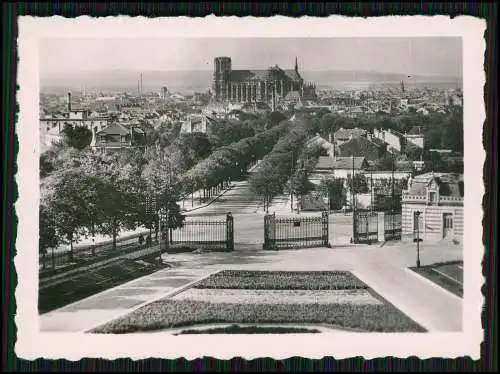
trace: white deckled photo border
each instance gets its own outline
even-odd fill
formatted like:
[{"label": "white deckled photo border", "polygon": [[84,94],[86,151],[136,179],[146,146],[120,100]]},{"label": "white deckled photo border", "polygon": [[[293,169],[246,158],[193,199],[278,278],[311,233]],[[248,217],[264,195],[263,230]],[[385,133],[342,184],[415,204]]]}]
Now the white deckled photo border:
[{"label": "white deckled photo border", "polygon": [[[478,359],[484,334],[481,324],[481,311],[485,300],[480,289],[484,282],[481,264],[484,255],[482,222],[483,216],[482,201],[484,193],[483,168],[486,154],[482,142],[483,125],[485,121],[484,86],[485,21],[469,16],[451,18],[446,16],[397,16],[362,18],[335,16],[324,18],[304,17],[295,19],[279,16],[267,18],[239,17],[171,18],[154,18],[121,16],[100,18],[80,17],[72,19],[55,16],[45,18],[19,17],[17,99],[20,109],[16,130],[19,143],[16,180],[19,193],[15,208],[18,219],[15,265],[18,282],[15,294],[17,309],[15,317],[17,328],[16,355],[20,358],[32,360],[39,358],[78,360],[85,357],[112,359],[125,357],[140,359],[155,357],[172,359],[182,357],[189,359],[206,356],[222,359],[270,357],[280,359],[296,356],[319,359],[325,356],[332,356],[337,359],[362,356],[366,359],[389,356],[404,358],[411,356],[452,358],[466,356]],[[434,36],[453,36],[462,38],[464,110],[464,169],[466,194],[464,200],[464,278],[463,331],[458,333],[373,333],[367,334],[341,333],[267,335],[194,335],[172,336],[139,333],[118,335],[102,335],[79,333],[44,333],[40,331],[37,307],[38,291],[38,258],[39,164],[39,45],[42,38],[209,38],[327,37],[429,37]]]}]

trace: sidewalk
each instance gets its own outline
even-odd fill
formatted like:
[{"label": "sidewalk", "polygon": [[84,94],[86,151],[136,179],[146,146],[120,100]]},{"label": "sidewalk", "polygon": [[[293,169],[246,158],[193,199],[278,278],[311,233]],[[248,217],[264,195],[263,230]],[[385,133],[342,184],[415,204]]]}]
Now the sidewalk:
[{"label": "sidewalk", "polygon": [[[215,195],[209,198],[205,198],[203,201],[202,194],[203,196],[203,191],[201,190],[194,192],[193,199],[190,195],[182,200],[180,200],[176,203],[180,206],[182,212],[189,212],[197,210],[207,206],[211,204],[230,190],[234,187],[234,183],[230,182],[228,186]],[[200,204],[200,196],[202,200]]]},{"label": "sidewalk", "polygon": [[[235,185],[234,181],[231,181],[228,186],[224,188],[212,197],[203,199],[203,190],[199,190],[194,192],[193,196],[189,195],[182,199],[177,202],[180,207],[182,212],[189,212],[197,210],[207,206],[211,204],[226,193],[232,189]],[[262,160],[258,160],[255,165],[254,165],[248,169],[249,173],[256,169]]]}]

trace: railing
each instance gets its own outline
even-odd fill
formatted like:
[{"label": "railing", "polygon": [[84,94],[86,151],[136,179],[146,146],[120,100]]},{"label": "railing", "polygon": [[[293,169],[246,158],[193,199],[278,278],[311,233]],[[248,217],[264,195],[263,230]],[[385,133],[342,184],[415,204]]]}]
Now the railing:
[{"label": "railing", "polygon": [[234,224],[232,214],[227,214],[225,220],[206,220],[200,219],[184,221],[183,226],[171,231],[169,241],[167,252],[186,251],[191,251],[196,249],[221,250],[225,250],[230,251],[234,249]]},{"label": "railing", "polygon": [[370,244],[378,241],[378,212],[355,212],[353,219],[353,231],[354,235],[353,241],[355,244],[359,244],[363,243]]},{"label": "railing", "polygon": [[276,217],[276,214],[264,216],[264,249],[295,248],[318,247],[330,247],[329,241],[328,218],[328,213],[324,211],[320,217]]},{"label": "railing", "polygon": [[[77,267],[83,264],[95,262],[109,258],[116,257],[143,249],[153,244],[147,242],[148,230],[140,233],[131,235],[117,239],[115,249],[112,240],[93,245],[89,245],[73,247],[73,250],[56,251],[50,250],[44,255],[40,254],[39,268],[40,274],[52,273],[58,270],[64,270],[68,268]],[[142,236],[143,240],[138,239]]]}]

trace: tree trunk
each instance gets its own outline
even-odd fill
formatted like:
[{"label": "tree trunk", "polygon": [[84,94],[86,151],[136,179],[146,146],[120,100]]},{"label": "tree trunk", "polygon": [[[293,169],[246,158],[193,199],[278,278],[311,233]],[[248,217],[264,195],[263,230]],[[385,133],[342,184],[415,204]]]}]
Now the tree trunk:
[{"label": "tree trunk", "polygon": [[116,250],[117,231],[116,228],[116,218],[114,218],[113,221],[112,233],[113,239],[113,246],[112,244],[113,251]]},{"label": "tree trunk", "polygon": [[52,259],[51,257],[52,263],[52,269],[54,272],[56,267],[55,263],[54,248],[52,247],[51,255]]},{"label": "tree trunk", "polygon": [[71,237],[70,242],[70,260],[72,261],[74,257],[73,246],[73,240]]}]

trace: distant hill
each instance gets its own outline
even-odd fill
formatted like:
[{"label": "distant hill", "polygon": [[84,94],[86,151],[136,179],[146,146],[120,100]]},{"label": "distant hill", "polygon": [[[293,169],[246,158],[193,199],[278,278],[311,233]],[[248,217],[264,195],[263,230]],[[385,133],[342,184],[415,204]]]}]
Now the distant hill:
[{"label": "distant hill", "polygon": [[[76,90],[87,89],[137,91],[140,71],[113,70],[111,71],[95,71],[76,74],[45,77],[40,78],[41,90]],[[370,84],[395,83],[403,80],[410,85],[414,82],[443,83],[454,84],[461,83],[461,78],[437,76],[409,76],[400,74],[359,71],[306,71],[301,73],[306,81],[315,82],[318,87],[336,87],[341,88],[345,86],[366,86]],[[209,90],[214,72],[207,70],[199,71],[142,71],[143,91],[159,90],[163,86],[168,87],[171,92],[203,92]]]}]

